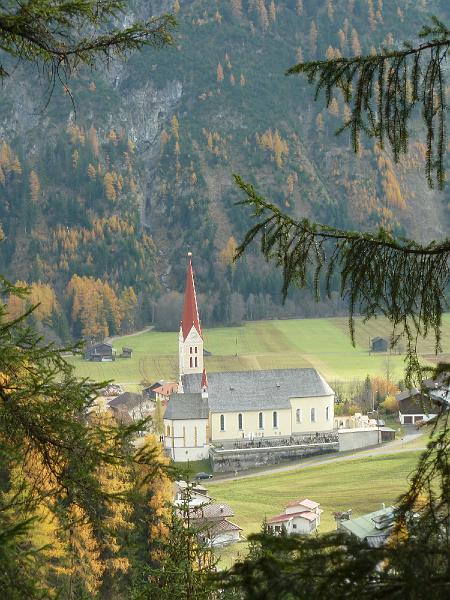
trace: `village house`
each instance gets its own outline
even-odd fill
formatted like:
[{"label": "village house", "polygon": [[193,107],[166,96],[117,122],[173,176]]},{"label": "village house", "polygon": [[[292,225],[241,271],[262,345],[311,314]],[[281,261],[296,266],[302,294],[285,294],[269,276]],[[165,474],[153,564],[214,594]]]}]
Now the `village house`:
[{"label": "village house", "polygon": [[309,534],[315,531],[320,524],[320,514],[323,512],[318,503],[306,498],[306,499],[294,501],[287,504],[283,513],[270,518],[267,523],[268,531],[275,535],[279,535],[284,531],[287,535],[300,534]]},{"label": "village house", "polygon": [[388,351],[388,347],[389,345],[387,340],[383,338],[379,337],[374,337],[371,341],[371,351],[374,352],[386,352]]},{"label": "village house", "polygon": [[337,525],[337,530],[345,532],[361,541],[365,542],[371,547],[379,547],[385,544],[393,531],[395,520],[395,510],[393,506],[386,507],[382,505],[381,509],[364,515],[355,519],[349,518],[349,513],[341,513],[336,517]]},{"label": "village house", "polygon": [[399,417],[401,425],[412,425],[421,422],[425,422],[434,417],[435,417],[438,411],[433,405],[429,397],[423,394],[416,388],[411,388],[410,390],[406,390],[397,394],[396,397],[399,407]]},{"label": "village house", "polygon": [[177,393],[178,389],[178,383],[170,381],[167,381],[156,387],[153,390],[155,397],[155,401],[160,401],[164,407],[167,405],[170,395]]},{"label": "village house", "polygon": [[118,419],[123,423],[137,421],[148,417],[154,407],[151,401],[140,394],[129,392],[125,392],[108,401],[107,405],[113,412]]},{"label": "village house", "polygon": [[318,372],[312,368],[210,373],[207,375],[204,367],[203,336],[197,304],[192,261],[189,255],[183,313],[179,335],[179,374],[178,393],[171,395],[164,417],[164,442],[167,453],[176,461],[198,460],[208,458],[210,445],[258,438],[283,439],[308,433],[320,434],[334,431],[334,392]]},{"label": "village house", "polygon": [[208,494],[206,488],[197,483],[188,485],[185,481],[178,481],[176,484],[176,491],[174,504],[179,507],[181,515],[181,508],[188,498],[188,510],[191,526],[195,529],[200,540],[210,546],[225,546],[240,541],[242,528],[228,519],[234,515],[232,508],[227,504],[216,504]]},{"label": "village house", "polygon": [[114,361],[116,357],[116,350],[114,350],[111,344],[104,342],[99,343],[92,343],[87,346],[85,350],[85,359],[90,361],[97,362],[107,362]]}]

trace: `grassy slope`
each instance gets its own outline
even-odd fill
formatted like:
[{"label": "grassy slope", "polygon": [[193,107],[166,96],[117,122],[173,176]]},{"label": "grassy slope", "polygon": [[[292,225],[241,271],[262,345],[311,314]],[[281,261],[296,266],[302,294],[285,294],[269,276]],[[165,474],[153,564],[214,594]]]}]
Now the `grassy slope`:
[{"label": "grassy slope", "polygon": [[383,501],[387,504],[393,503],[400,494],[406,490],[408,476],[414,468],[420,452],[407,452],[383,456],[362,458],[340,463],[334,463],[260,477],[228,481],[221,483],[207,483],[209,492],[216,502],[230,503],[236,515],[231,519],[242,527],[244,535],[258,531],[264,518],[273,516],[280,513],[287,502],[305,497],[319,502],[324,512],[321,518],[321,532],[329,531],[335,528],[332,512],[352,508],[354,517],[378,509]]},{"label": "grassy slope", "polygon": [[[369,337],[378,335],[388,337],[390,330],[388,322],[380,319],[364,324],[358,319],[356,334],[356,348],[352,347],[348,333],[348,323],[346,318],[331,318],[278,321],[252,322],[240,327],[205,329],[205,347],[214,355],[205,359],[208,371],[239,370],[315,366],[329,381],[362,379],[367,375],[381,375],[386,371],[387,354],[368,354]],[[113,363],[89,363],[78,357],[72,359],[79,375],[98,380],[111,379],[124,383],[136,384],[145,379],[151,381],[160,378],[172,378],[177,376],[177,334],[150,331],[126,337],[122,342],[119,337],[113,344],[118,351],[124,344],[134,349],[133,359],[119,359]],[[403,367],[403,356],[389,356],[391,375],[397,379],[401,379]],[[450,313],[444,317],[442,346],[444,353],[450,354]],[[430,338],[419,345],[420,352],[430,359],[433,352],[433,342]]]}]

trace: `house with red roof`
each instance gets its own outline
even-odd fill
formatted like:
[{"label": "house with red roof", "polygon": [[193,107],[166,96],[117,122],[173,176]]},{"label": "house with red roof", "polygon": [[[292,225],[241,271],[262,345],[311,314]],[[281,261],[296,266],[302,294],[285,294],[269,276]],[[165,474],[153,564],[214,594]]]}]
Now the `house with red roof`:
[{"label": "house with red roof", "polygon": [[171,394],[177,393],[178,389],[178,383],[169,381],[164,382],[159,386],[154,388],[153,391],[154,392],[156,401],[160,401],[163,406],[166,406],[169,400]]},{"label": "house with red roof", "polygon": [[269,532],[275,535],[280,535],[284,529],[287,535],[300,534],[309,534],[315,531],[320,524],[320,516],[322,512],[318,503],[307,498],[306,499],[293,501],[287,504],[283,513],[270,518],[267,523]]}]

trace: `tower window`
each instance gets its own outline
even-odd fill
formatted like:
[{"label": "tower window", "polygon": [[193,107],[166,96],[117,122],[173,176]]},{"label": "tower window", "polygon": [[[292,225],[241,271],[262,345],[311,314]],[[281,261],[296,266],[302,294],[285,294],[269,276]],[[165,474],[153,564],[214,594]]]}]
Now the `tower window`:
[{"label": "tower window", "polygon": [[194,367],[193,366],[193,360],[191,356],[190,358],[190,368]]},{"label": "tower window", "polygon": [[274,411],[273,414],[273,428],[277,428],[278,426],[278,415],[276,411]]},{"label": "tower window", "polygon": [[195,351],[194,349],[196,355],[198,352],[198,347],[195,347]]},{"label": "tower window", "polygon": [[315,414],[315,408],[313,408],[315,407],[311,408],[310,414],[311,420],[312,423],[316,421]]},{"label": "tower window", "polygon": [[329,421],[330,419],[330,406],[327,406],[326,409],[326,420]]},{"label": "tower window", "polygon": [[296,421],[297,423],[301,423],[302,421],[302,415],[301,410],[299,407],[296,411]]},{"label": "tower window", "polygon": [[258,416],[259,429],[263,429],[264,428],[263,419],[263,414],[261,411]]},{"label": "tower window", "polygon": [[190,354],[194,353],[193,352],[193,347],[190,347]]},{"label": "tower window", "polygon": [[194,360],[195,364],[195,367],[198,367],[198,359],[196,355]]},{"label": "tower window", "polygon": [[222,415],[220,415],[220,431],[225,431],[225,417],[222,413]]},{"label": "tower window", "polygon": [[239,430],[243,430],[243,416],[240,412],[238,415],[238,428]]}]

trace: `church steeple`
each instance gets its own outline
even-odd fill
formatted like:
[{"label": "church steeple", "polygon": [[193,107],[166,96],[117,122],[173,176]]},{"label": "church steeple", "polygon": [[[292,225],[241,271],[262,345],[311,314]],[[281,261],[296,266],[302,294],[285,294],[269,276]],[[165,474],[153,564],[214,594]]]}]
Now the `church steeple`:
[{"label": "church steeple", "polygon": [[192,253],[188,252],[188,258],[189,258],[186,277],[185,295],[184,300],[183,317],[181,323],[181,327],[184,340],[187,337],[193,326],[194,326],[198,334],[202,337],[202,333],[198,310],[192,262]]},{"label": "church steeple", "polygon": [[199,314],[198,310],[192,261],[192,253],[188,252],[188,259],[184,303],[182,320],[180,324],[179,341],[179,359],[180,389],[183,390],[182,381],[182,376],[186,374],[202,373],[203,369],[203,338]]}]

